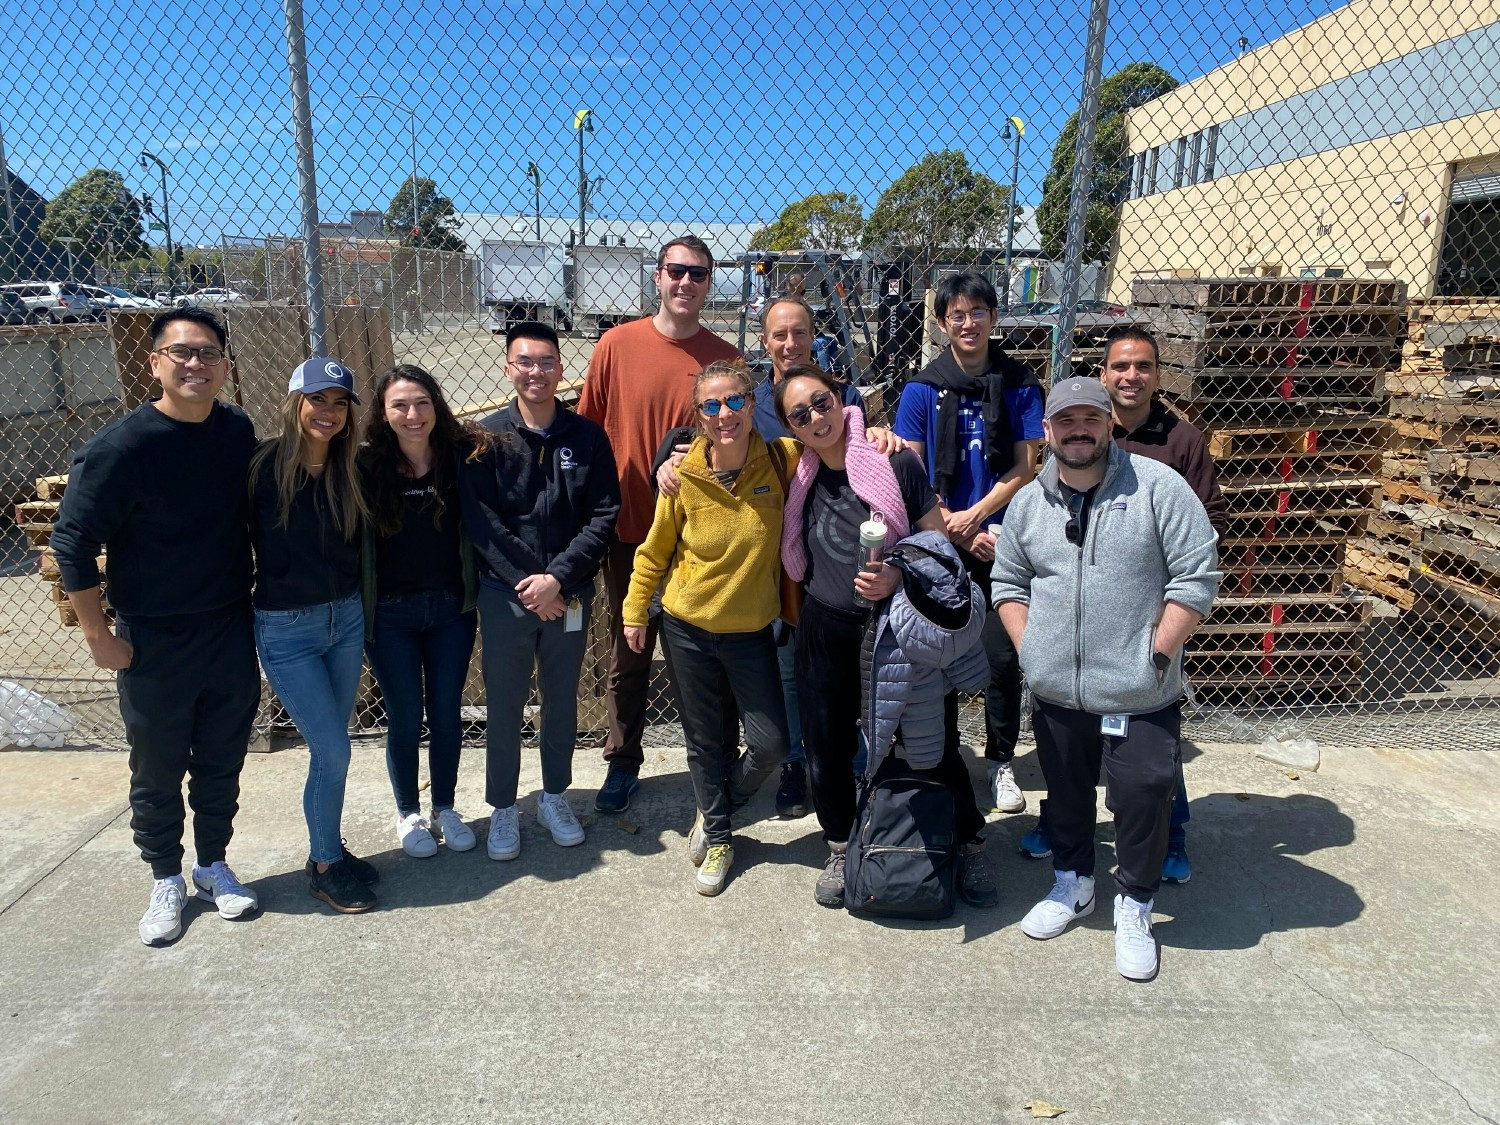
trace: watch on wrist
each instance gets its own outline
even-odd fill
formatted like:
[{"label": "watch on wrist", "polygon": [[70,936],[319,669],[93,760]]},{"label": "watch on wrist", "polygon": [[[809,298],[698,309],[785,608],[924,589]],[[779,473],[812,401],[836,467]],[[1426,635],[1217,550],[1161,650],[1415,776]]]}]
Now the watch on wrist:
[{"label": "watch on wrist", "polygon": [[1153,651],[1152,658],[1152,662],[1158,674],[1164,675],[1170,669],[1172,662],[1172,658],[1159,651]]}]

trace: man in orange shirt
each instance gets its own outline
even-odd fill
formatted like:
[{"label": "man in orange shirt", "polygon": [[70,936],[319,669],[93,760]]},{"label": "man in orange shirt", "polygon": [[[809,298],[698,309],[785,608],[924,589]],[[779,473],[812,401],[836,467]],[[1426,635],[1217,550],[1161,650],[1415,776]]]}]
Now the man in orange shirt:
[{"label": "man in orange shirt", "polygon": [[666,432],[692,422],[694,377],[712,360],[739,358],[737,349],[701,325],[701,313],[709,293],[713,262],[710,248],[698,237],[686,236],[669,241],[659,252],[654,278],[660,293],[659,309],[653,316],[618,326],[603,334],[592,356],[577,411],[603,426],[613,448],[620,480],[621,504],[615,539],[603,563],[603,579],[610,612],[610,669],[607,684],[608,733],[603,756],[609,765],[607,778],[596,798],[595,809],[608,813],[624,812],[638,788],[651,661],[657,632],[653,618],[641,653],[633,652],[624,641],[621,607],[630,582],[636,548],[646,539],[656,507],[650,466]]}]

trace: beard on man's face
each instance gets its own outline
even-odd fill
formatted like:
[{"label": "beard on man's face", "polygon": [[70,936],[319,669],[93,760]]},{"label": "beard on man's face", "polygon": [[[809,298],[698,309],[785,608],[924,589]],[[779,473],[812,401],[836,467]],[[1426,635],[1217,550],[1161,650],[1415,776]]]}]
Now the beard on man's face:
[{"label": "beard on man's face", "polygon": [[1073,435],[1061,442],[1052,442],[1052,450],[1062,464],[1074,469],[1087,468],[1095,464],[1106,455],[1108,447],[1107,439],[1096,440],[1088,435]]}]

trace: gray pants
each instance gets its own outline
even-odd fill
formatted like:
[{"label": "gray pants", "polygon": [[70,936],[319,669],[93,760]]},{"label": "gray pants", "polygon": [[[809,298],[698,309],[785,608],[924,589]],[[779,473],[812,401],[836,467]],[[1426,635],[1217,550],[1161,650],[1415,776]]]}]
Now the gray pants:
[{"label": "gray pants", "polygon": [[487,698],[486,759],[486,801],[497,809],[515,804],[519,778],[523,713],[535,667],[541,703],[539,731],[543,788],[547,793],[560,794],[570,786],[577,725],[577,687],[588,635],[590,596],[583,597],[583,627],[571,633],[565,630],[566,617],[546,622],[522,607],[514,592],[480,585],[479,606],[482,643],[482,666]]}]

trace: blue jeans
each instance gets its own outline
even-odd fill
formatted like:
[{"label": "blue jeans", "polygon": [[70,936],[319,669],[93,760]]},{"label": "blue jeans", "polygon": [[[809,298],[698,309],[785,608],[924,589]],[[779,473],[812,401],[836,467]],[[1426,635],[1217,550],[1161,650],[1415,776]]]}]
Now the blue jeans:
[{"label": "blue jeans", "polygon": [[256,646],[266,678],[309,747],[310,761],[303,801],[310,839],[310,857],[317,863],[333,863],[342,858],[341,816],[351,749],[348,726],[358,690],[363,658],[363,611],[358,594],[344,600],[287,611],[255,610]]},{"label": "blue jeans", "polygon": [[476,636],[477,619],[475,611],[463,612],[463,597],[442,591],[380,596],[375,607],[373,637],[365,648],[384,699],[387,719],[387,767],[398,812],[403,817],[421,811],[418,784],[419,746],[424,710],[428,729],[428,755],[431,802],[434,809],[453,808],[461,752],[462,730],[462,697]]}]

